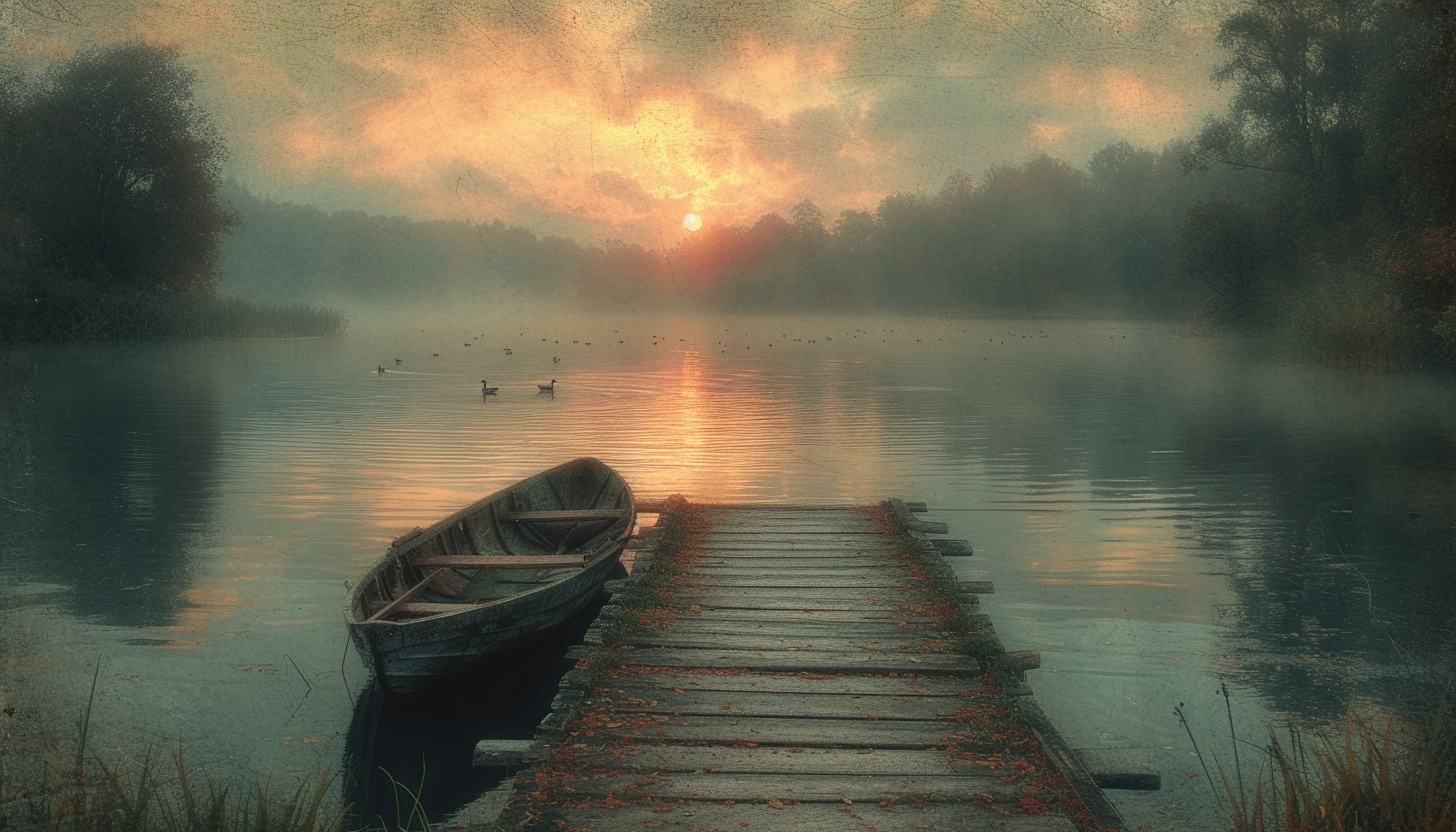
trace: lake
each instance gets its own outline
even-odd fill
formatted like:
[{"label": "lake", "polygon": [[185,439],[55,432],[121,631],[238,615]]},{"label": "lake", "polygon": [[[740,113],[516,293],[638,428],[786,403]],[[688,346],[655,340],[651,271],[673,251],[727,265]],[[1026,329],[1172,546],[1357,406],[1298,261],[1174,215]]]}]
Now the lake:
[{"label": "lake", "polygon": [[[1456,675],[1456,387],[1447,376],[1374,374],[1282,364],[1259,341],[1178,337],[1174,323],[748,316],[551,315],[521,310],[512,314],[414,313],[395,321],[360,318],[338,339],[7,347],[5,351],[0,493],[0,697],[71,742],[96,677],[90,748],[102,756],[180,747],[204,769],[277,778],[342,768],[346,743],[395,747],[396,778],[414,785],[424,755],[427,804],[441,815],[490,782],[457,764],[481,736],[527,736],[549,700],[566,642],[478,680],[481,688],[405,709],[364,695],[369,673],[348,643],[342,615],[347,586],[399,535],[519,478],[576,456],[594,455],[621,471],[642,500],[679,493],[700,501],[868,504],[893,496],[922,501],[977,553],[956,567],[987,572],[998,590],[982,600],[1009,650],[1040,649],[1043,667],[1028,676],[1040,704],[1074,747],[1154,749],[1165,779],[1161,793],[1111,793],[1132,826],[1223,828],[1200,762],[1231,769],[1229,707],[1247,772],[1270,729],[1362,714],[1418,714]],[[1181,703],[1192,740],[1172,710]],[[482,378],[501,391],[483,398]],[[535,388],[556,378],[554,396]]]}]

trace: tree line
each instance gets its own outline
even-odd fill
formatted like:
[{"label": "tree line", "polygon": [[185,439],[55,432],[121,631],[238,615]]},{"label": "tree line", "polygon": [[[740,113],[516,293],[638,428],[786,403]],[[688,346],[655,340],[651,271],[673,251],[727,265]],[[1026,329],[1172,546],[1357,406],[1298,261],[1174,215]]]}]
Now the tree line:
[{"label": "tree line", "polygon": [[1190,147],[1176,143],[1157,153],[1122,142],[1096,152],[1084,171],[1044,155],[1023,164],[993,169],[978,183],[963,175],[951,177],[937,195],[898,193],[885,197],[873,211],[846,210],[831,219],[812,201],[800,202],[786,218],[770,213],[749,226],[711,226],[689,237],[675,251],[654,253],[622,244],[594,252],[594,265],[583,273],[583,292],[610,297],[624,293],[634,274],[648,269],[660,283],[696,300],[729,309],[870,309],[915,313],[942,311],[990,315],[1087,314],[1186,315],[1198,301],[1200,289],[1175,275],[1177,220],[1198,196],[1230,187],[1227,177],[1215,175],[1190,183],[1181,168]]}]

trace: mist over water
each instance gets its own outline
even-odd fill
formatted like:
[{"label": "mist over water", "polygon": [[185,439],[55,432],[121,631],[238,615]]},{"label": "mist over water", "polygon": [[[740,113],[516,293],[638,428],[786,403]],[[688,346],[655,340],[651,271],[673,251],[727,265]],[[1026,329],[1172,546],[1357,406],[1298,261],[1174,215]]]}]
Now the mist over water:
[{"label": "mist over water", "polygon": [[0,642],[21,677],[0,680],[27,704],[69,719],[83,706],[98,656],[101,668],[93,726],[105,748],[183,741],[191,758],[265,772],[337,767],[367,670],[348,645],[342,618],[345,589],[398,535],[510,482],[575,456],[595,455],[619,470],[643,500],[679,493],[701,501],[866,504],[892,496],[923,501],[977,552],[955,566],[997,582],[983,603],[1008,649],[1040,649],[1043,667],[1028,677],[1040,703],[1074,747],[1156,749],[1165,789],[1154,795],[1112,793],[1131,825],[1223,824],[1173,708],[1182,701],[1205,757],[1230,758],[1221,682],[1228,682],[1240,737],[1261,744],[1268,725],[1338,718],[1350,708],[1404,713],[1435,697],[1452,678],[1456,430],[1456,394],[1448,379],[1417,374],[1383,376],[1277,364],[1252,340],[1179,338],[1168,323],[737,316],[556,315],[524,311],[509,315],[415,315],[398,322],[359,318],[340,339],[34,347],[11,351],[29,376],[0,395],[10,425],[0,486],[0,608],[8,624]]}]

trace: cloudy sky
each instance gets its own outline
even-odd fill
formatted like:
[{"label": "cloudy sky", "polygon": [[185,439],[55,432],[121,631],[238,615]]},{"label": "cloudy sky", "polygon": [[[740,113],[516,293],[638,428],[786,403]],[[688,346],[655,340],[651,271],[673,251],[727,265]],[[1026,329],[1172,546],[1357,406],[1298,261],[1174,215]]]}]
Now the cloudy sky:
[{"label": "cloudy sky", "polygon": [[833,216],[845,208],[871,209],[889,192],[936,190],[957,171],[979,178],[993,165],[1021,163],[1042,151],[1081,165],[1093,151],[1119,138],[1154,148],[1190,133],[1226,99],[1208,78],[1220,56],[1213,35],[1231,3],[1212,0],[675,0],[592,2],[530,0],[0,0],[0,58],[10,66],[35,67],[93,44],[138,39],[176,46],[199,77],[199,97],[211,111],[229,147],[228,174],[262,195],[325,207],[479,222],[497,219],[588,241],[618,238],[654,246],[674,243],[690,210],[709,223],[746,222],[809,197]]}]

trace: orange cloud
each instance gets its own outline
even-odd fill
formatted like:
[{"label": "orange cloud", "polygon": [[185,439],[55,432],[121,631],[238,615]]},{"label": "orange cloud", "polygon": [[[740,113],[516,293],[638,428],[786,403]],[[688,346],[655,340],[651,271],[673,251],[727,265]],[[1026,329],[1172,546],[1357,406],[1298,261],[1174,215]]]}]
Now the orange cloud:
[{"label": "orange cloud", "polygon": [[254,56],[233,55],[222,67],[222,80],[229,96],[243,100],[261,98],[287,100],[298,103],[305,101],[307,96],[303,87],[295,81],[276,63]]},{"label": "orange cloud", "polygon": [[74,45],[61,38],[31,35],[16,35],[9,41],[7,48],[13,54],[24,58],[39,59],[51,62],[65,61],[76,53]]},{"label": "orange cloud", "polygon": [[[328,122],[303,111],[277,128],[262,148],[270,170],[307,174],[326,165],[359,181],[401,184],[414,212],[456,217],[463,203],[482,216],[500,215],[524,198],[544,212],[575,216],[630,238],[661,222],[680,220],[684,204],[712,212],[720,221],[751,220],[766,210],[783,210],[806,196],[806,162],[863,172],[875,155],[867,150],[839,158],[851,128],[840,122],[829,80],[843,65],[836,44],[770,46],[758,40],[746,42],[734,60],[691,79],[651,62],[646,54],[623,48],[610,66],[596,61],[603,33],[586,38],[558,71],[521,73],[521,67],[540,58],[510,30],[474,28],[457,47],[423,55],[396,49],[356,50],[349,61],[370,76],[383,78],[382,91]],[[238,91],[265,78],[265,67],[241,63],[233,85]],[[511,184],[479,195],[470,186],[477,179]],[[855,193],[864,192],[863,180],[855,177]]]},{"label": "orange cloud", "polygon": [[222,2],[209,2],[205,0],[182,0],[162,5],[137,4],[122,30],[125,38],[146,40],[150,42],[174,46],[191,53],[225,48],[241,34],[239,22],[232,9]]},{"label": "orange cloud", "polygon": [[1047,145],[1055,145],[1065,137],[1069,129],[1068,125],[1058,125],[1040,123],[1032,125],[1031,131],[1034,138],[1040,143]]},{"label": "orange cloud", "polygon": [[1089,94],[1091,89],[1084,72],[1065,60],[1052,66],[1046,71],[1045,88],[1053,100],[1061,102],[1076,102],[1084,100]]},{"label": "orange cloud", "polygon": [[322,128],[311,118],[301,122],[286,125],[266,140],[270,151],[265,162],[265,166],[277,171],[286,171],[301,175],[308,175],[314,172],[321,164],[339,153],[341,143],[328,131]]},{"label": "orange cloud", "polygon": [[1129,137],[1137,141],[1153,144],[1160,144],[1173,138],[1183,129],[1189,107],[1184,96],[1172,88],[1154,84],[1128,69],[1114,66],[1103,69],[1100,88],[1100,96],[1110,110],[1114,121]]}]

